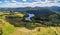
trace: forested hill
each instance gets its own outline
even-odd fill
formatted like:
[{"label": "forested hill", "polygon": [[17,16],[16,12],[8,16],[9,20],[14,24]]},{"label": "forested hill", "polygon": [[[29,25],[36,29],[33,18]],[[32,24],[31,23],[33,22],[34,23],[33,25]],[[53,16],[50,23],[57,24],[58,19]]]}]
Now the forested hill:
[{"label": "forested hill", "polygon": [[0,8],[0,11],[14,11],[15,12],[20,11],[24,12],[28,10],[38,10],[43,8],[52,9],[52,10],[60,12],[60,7],[56,6],[51,6],[53,7],[25,7],[13,8]]},{"label": "forested hill", "polygon": [[[34,8],[28,7],[24,8],[6,8],[4,9],[3,7],[1,12],[3,12],[3,11],[6,12],[10,13],[10,17],[8,14],[7,18],[13,17],[11,15],[12,13],[12,15],[16,13],[14,12],[18,12],[19,13],[20,12],[25,14],[25,15],[22,19],[21,21],[25,23],[26,22],[25,17],[29,15],[27,13],[36,15],[30,19],[33,20],[31,22],[33,23],[37,23],[48,26],[60,26],[60,12],[59,14],[60,10],[59,12],[48,8],[43,7],[45,8],[41,7],[36,7]],[[15,15],[13,18],[15,19]],[[21,18],[16,17],[19,19]],[[9,18],[8,22],[10,20]],[[4,10],[5,10],[6,11],[4,11]],[[58,12],[58,13],[57,14],[57,12]],[[11,18],[11,20],[12,20],[12,19]],[[28,21],[27,20],[27,22],[28,22]],[[13,23],[12,22],[12,24],[13,24]],[[29,23],[30,23],[30,22],[29,22]]]}]

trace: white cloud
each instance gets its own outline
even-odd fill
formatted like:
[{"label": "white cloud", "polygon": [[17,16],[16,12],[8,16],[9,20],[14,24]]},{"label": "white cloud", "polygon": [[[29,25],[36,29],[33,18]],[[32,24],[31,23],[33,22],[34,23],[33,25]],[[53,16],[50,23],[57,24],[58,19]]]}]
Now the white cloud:
[{"label": "white cloud", "polygon": [[28,0],[23,0],[25,2]]},{"label": "white cloud", "polygon": [[49,3],[47,2],[43,3],[36,1],[38,2],[31,2],[33,3],[25,2],[26,3],[21,2],[17,2],[14,0],[12,1],[15,3],[11,3],[7,2],[2,4],[0,4],[0,7],[13,7],[11,8],[20,7],[33,7],[37,6],[41,7],[48,6],[60,6],[60,3]]},{"label": "white cloud", "polygon": [[14,0],[12,0],[12,2],[17,2]]}]

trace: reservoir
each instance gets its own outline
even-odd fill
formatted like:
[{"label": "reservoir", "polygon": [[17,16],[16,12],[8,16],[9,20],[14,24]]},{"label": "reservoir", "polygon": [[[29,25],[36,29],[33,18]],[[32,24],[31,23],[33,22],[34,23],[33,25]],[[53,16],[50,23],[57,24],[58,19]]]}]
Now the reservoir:
[{"label": "reservoir", "polygon": [[25,20],[32,21],[31,18],[35,16],[34,14],[27,13],[28,15],[29,16],[25,18]]}]

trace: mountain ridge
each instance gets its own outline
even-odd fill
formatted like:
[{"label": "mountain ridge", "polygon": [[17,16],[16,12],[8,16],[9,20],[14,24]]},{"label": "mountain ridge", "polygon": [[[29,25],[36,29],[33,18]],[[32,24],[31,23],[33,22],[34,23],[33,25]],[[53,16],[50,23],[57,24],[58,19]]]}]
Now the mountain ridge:
[{"label": "mountain ridge", "polygon": [[56,6],[53,6],[49,7],[25,7],[13,8],[0,8],[0,11],[22,11],[23,10],[24,11],[29,10],[38,9],[36,10],[43,8],[49,9],[60,12],[60,7]]}]

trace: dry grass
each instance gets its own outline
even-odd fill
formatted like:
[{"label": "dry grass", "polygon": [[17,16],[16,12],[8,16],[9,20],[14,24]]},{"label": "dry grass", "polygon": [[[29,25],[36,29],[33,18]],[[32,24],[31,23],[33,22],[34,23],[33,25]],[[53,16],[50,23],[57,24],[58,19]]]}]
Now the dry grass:
[{"label": "dry grass", "polygon": [[[60,35],[60,27],[38,27],[32,30],[30,30],[24,27],[17,27],[19,28],[15,27],[8,22],[6,22],[3,17],[5,16],[2,17],[3,19],[0,19],[1,22],[0,27],[1,29],[2,27],[3,33],[2,35]],[[25,15],[21,14],[16,14],[19,16],[23,17]]]},{"label": "dry grass", "polygon": [[[1,23],[6,23],[1,25],[3,30],[3,35],[60,35],[60,27],[38,27],[32,30],[27,29],[24,27],[17,27],[19,28],[12,26],[14,25],[11,25],[7,22],[2,20],[3,22]],[[15,31],[15,29],[16,29],[16,30]]]},{"label": "dry grass", "polygon": [[[60,35],[60,32],[59,32],[60,30],[59,31],[57,31],[57,29],[60,29],[60,28],[57,28],[57,27],[38,27],[32,30],[29,30],[23,27],[22,28],[17,28],[15,32],[11,33],[11,35]],[[40,29],[40,31],[38,31]],[[53,29],[52,28],[53,28]],[[56,29],[57,28],[57,29]],[[58,32],[58,33],[57,33]]]}]

